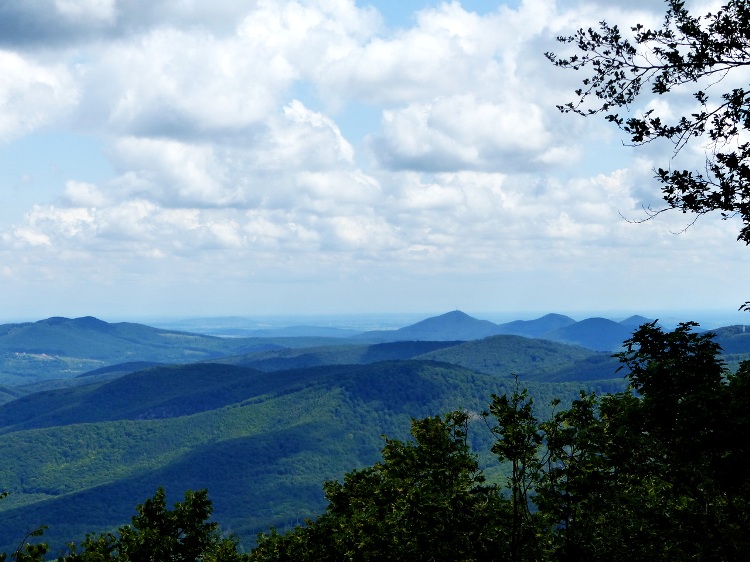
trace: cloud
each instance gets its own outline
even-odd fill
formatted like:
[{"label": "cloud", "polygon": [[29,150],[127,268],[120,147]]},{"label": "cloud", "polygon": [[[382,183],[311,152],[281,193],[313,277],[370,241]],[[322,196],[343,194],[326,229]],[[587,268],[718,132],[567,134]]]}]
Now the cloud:
[{"label": "cloud", "polygon": [[86,66],[83,77],[87,85],[81,118],[85,122],[103,121],[111,132],[117,134],[179,138],[242,130],[262,122],[276,107],[276,96],[290,85],[296,72],[283,58],[237,41],[221,41],[206,33],[157,28],[134,43],[115,43],[108,47],[104,56]]},{"label": "cloud", "polygon": [[463,170],[510,170],[534,166],[538,156],[548,148],[552,139],[544,124],[544,113],[536,104],[513,100],[502,102],[480,101],[472,93],[448,98],[439,98],[428,104],[413,104],[400,111],[385,111],[383,121],[383,132],[372,137],[370,145],[377,159],[386,167],[396,169],[418,169],[430,171]]},{"label": "cloud", "polygon": [[0,142],[7,141],[12,138],[32,132],[54,121],[70,110],[78,101],[79,92],[69,72],[60,64],[44,65],[13,52],[0,50]]},{"label": "cloud", "polygon": [[94,185],[89,183],[73,181],[67,181],[63,200],[72,207],[80,206],[81,207],[101,207],[107,204],[107,197]]},{"label": "cloud", "polygon": [[32,2],[4,2],[0,7],[0,46],[9,46],[25,48],[39,46],[57,46],[73,41],[89,40],[103,31],[111,28],[115,22],[116,16],[115,0],[37,0]]},{"label": "cloud", "polygon": [[[41,270],[51,280],[70,271],[100,284],[116,284],[126,277],[135,284],[172,286],[194,269],[196,287],[216,287],[216,275],[242,283],[348,279],[376,286],[381,280],[430,279],[437,275],[505,279],[535,271],[584,271],[601,276],[628,268],[640,272],[663,267],[665,254],[683,263],[732,259],[717,249],[729,230],[724,222],[700,221],[681,238],[671,234],[685,228],[685,216],[666,214],[639,226],[622,219],[642,219],[643,207],[660,203],[652,171],[662,154],[649,149],[640,160],[623,151],[616,136],[599,120],[560,115],[554,105],[567,101],[579,78],[557,70],[544,57],[557,35],[626,11],[621,5],[527,0],[480,15],[465,10],[459,2],[440,3],[416,13],[413,25],[388,30],[375,10],[348,0],[191,2],[131,0],[126,2],[43,0],[0,7],[0,27],[25,26],[29,36],[11,32],[0,40],[0,140],[8,141],[44,128],[60,128],[97,139],[114,174],[97,178],[73,164],[58,176],[57,194],[40,201],[1,233],[0,250],[17,280]],[[376,118],[357,122],[359,106]],[[608,149],[624,155],[610,166]]]},{"label": "cloud", "polygon": [[63,19],[79,25],[90,25],[94,26],[107,25],[111,25],[115,20],[116,13],[115,6],[115,0],[54,0],[54,6]]}]

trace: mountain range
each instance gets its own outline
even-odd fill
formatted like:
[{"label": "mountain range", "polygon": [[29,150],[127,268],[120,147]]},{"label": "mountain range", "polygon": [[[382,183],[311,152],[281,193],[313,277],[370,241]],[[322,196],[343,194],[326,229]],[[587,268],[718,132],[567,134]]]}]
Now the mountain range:
[{"label": "mountain range", "polygon": [[[256,534],[273,526],[282,529],[315,515],[323,508],[322,482],[376,461],[383,436],[406,438],[411,418],[435,415],[460,408],[479,414],[487,407],[491,394],[504,394],[519,384],[529,389],[539,416],[549,415],[553,398],[569,403],[581,390],[609,392],[625,389],[624,373],[610,353],[645,319],[636,317],[620,322],[595,317],[580,322],[554,313],[534,320],[495,324],[455,311],[394,330],[361,332],[351,337],[318,337],[301,329],[299,338],[286,335],[244,338],[221,338],[126,323],[111,324],[89,317],[75,319],[53,318],[38,322],[0,326],[0,370],[5,384],[0,391],[0,484],[11,494],[0,503],[0,551],[13,549],[30,527],[48,525],[45,537],[56,550],[88,533],[108,529],[128,521],[134,506],[163,485],[176,501],[186,489],[208,488],[222,529],[235,534],[249,547]],[[731,362],[750,355],[750,332],[739,326],[715,330]],[[489,478],[503,478],[490,451],[491,434],[477,415],[470,434]]]},{"label": "mountain range", "polygon": [[[618,322],[604,318],[590,318],[578,321],[560,314],[548,314],[534,320],[518,320],[502,324],[474,318],[460,311],[453,311],[397,329],[355,332],[327,327],[322,328],[297,326],[288,329],[264,330],[264,336],[242,337],[222,337],[154,328],[136,323],[108,323],[92,317],[71,319],[56,317],[35,322],[0,325],[0,402],[12,399],[25,392],[17,387],[53,380],[46,388],[76,384],[64,381],[85,373],[116,365],[132,363],[185,363],[258,353],[248,364],[262,370],[308,366],[344,361],[342,354],[348,353],[354,363],[370,361],[353,358],[358,354],[369,354],[371,360],[400,359],[407,358],[394,348],[358,347],[397,342],[445,342],[472,341],[499,335],[513,335],[578,346],[601,352],[617,351],[638,325],[653,321],[641,316],[634,316]],[[716,329],[717,340],[728,352],[740,358],[750,351],[750,335],[731,327]],[[329,347],[337,359],[331,360],[322,357],[323,350],[319,349],[313,354],[294,350]],[[29,390],[35,391],[46,387],[33,385]]]}]

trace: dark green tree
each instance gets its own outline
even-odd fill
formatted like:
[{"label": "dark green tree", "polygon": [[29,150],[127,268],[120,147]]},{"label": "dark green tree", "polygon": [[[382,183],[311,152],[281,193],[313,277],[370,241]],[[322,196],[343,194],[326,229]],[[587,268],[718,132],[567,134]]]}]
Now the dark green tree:
[{"label": "dark green tree", "polygon": [[327,482],[325,491],[329,504],[323,515],[285,534],[272,533],[260,535],[258,545],[250,555],[256,561],[279,560],[373,560],[433,561],[438,560],[497,560],[507,553],[507,504],[495,486],[487,486],[467,443],[468,413],[456,412],[443,418],[435,417],[412,421],[413,442],[387,440],[382,452],[383,459],[372,467],[347,473],[343,482]]},{"label": "dark green tree", "polygon": [[544,438],[545,449],[542,458],[541,468],[533,500],[538,509],[539,516],[549,530],[547,549],[548,557],[557,560],[584,561],[602,559],[600,549],[595,547],[609,531],[610,526],[606,515],[616,499],[611,484],[611,472],[604,454],[605,434],[604,424],[598,414],[598,401],[595,395],[581,392],[580,399],[573,401],[569,409],[554,413],[551,419],[541,422],[539,426]]},{"label": "dark green tree", "polygon": [[719,356],[720,348],[713,340],[713,333],[695,333],[696,323],[684,323],[668,334],[654,324],[644,325],[635,332],[619,357],[630,370],[631,385],[639,398],[616,401],[612,397],[602,404],[602,413],[616,424],[618,440],[610,444],[611,465],[640,486],[646,508],[641,510],[651,528],[659,528],[659,537],[653,537],[653,546],[670,545],[669,555],[680,559],[723,560],[741,560],[750,547],[747,503],[750,472],[747,462],[741,467],[736,463],[749,460],[741,436],[750,431],[747,416],[739,413],[748,403],[747,384],[749,363],[744,363],[737,374],[730,374]]},{"label": "dark green tree", "polygon": [[[712,334],[695,332],[693,323],[682,324],[674,332],[665,332],[654,323],[641,326],[625,344],[625,350],[617,356],[629,370],[630,390],[601,397],[585,393],[568,408],[534,426],[530,406],[518,391],[511,397],[494,397],[492,413],[498,421],[495,451],[506,451],[504,459],[523,458],[533,477],[508,480],[511,496],[515,487],[537,508],[524,515],[530,532],[524,534],[523,547],[514,551],[512,559],[573,561],[622,560],[744,560],[750,548],[749,528],[750,456],[742,436],[750,432],[750,363],[745,363],[735,375],[727,372]],[[523,475],[527,469],[512,472]]]},{"label": "dark green tree", "polygon": [[492,450],[500,461],[509,465],[510,473],[507,483],[510,494],[511,509],[510,528],[510,560],[515,561],[540,559],[538,535],[539,531],[536,519],[531,512],[530,494],[539,480],[542,467],[540,459],[543,437],[539,427],[539,421],[533,412],[533,402],[526,389],[520,389],[517,376],[514,390],[511,395],[492,395],[492,401],[485,416],[493,418],[495,425],[490,428],[496,438]]},{"label": "dark green tree", "polygon": [[387,439],[381,463],[347,474],[342,482],[331,482],[324,486],[330,505],[319,518],[284,534],[262,534],[250,558],[257,561],[352,560],[491,560],[577,562],[644,562],[654,560],[744,561],[750,551],[750,449],[746,437],[750,432],[750,362],[743,363],[734,375],[726,369],[712,334],[696,332],[697,325],[689,322],[668,333],[652,322],[637,329],[618,356],[627,369],[631,387],[625,392],[600,396],[583,393],[570,406],[541,421],[536,418],[530,396],[517,385],[512,393],[493,397],[485,418],[494,437],[493,449],[507,475],[507,489],[486,485],[466,441],[469,416],[461,412],[412,422],[413,443]]},{"label": "dark green tree", "polygon": [[133,516],[131,524],[120,527],[116,533],[106,533],[88,536],[79,548],[72,544],[70,554],[63,559],[67,562],[106,562],[110,561],[129,562],[239,562],[247,558],[238,553],[236,540],[224,538],[219,533],[217,523],[208,521],[212,511],[212,505],[205,490],[186,492],[184,501],[176,503],[171,510],[167,508],[164,489],[159,488],[153,498],[148,499],[136,508],[137,514]]},{"label": "dark green tree", "polygon": [[[731,0],[716,11],[702,15],[690,14],[683,0],[666,0],[666,14],[661,27],[652,30],[634,22],[624,34],[618,26],[602,21],[598,28],[580,29],[574,35],[557,38],[561,42],[575,46],[575,53],[561,57],[547,52],[547,57],[559,67],[583,72],[582,86],[576,92],[577,100],[558,107],[563,111],[587,115],[602,113],[629,136],[633,145],[641,145],[662,139],[672,143],[675,155],[690,143],[705,148],[705,165],[698,168],[679,169],[660,168],[655,171],[667,206],[652,213],[672,208],[698,216],[718,210],[723,218],[738,215],[744,223],[737,238],[750,245],[750,144],[747,140],[747,132],[750,128],[750,86],[721,87],[724,79],[750,65],[750,3],[745,0]],[[685,87],[692,90],[692,107],[683,115],[670,119],[649,110],[641,114],[627,114],[648,96],[666,96],[683,100]]]}]

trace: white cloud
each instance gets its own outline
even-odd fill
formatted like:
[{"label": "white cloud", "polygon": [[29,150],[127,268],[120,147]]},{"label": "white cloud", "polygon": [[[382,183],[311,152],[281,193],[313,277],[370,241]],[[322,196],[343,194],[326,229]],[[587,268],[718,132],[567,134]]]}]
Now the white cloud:
[{"label": "white cloud", "polygon": [[277,94],[289,86],[296,72],[283,58],[254,45],[245,45],[237,41],[223,41],[203,32],[190,32],[172,29],[156,29],[134,42],[112,44],[96,62],[86,65],[84,77],[87,84],[86,120],[104,119],[114,133],[178,137],[205,134],[212,131],[237,131],[261,122],[273,111]]},{"label": "white cloud", "polygon": [[43,65],[13,52],[0,50],[0,142],[32,132],[52,122],[67,112],[77,103],[78,95],[76,85],[62,64]]},{"label": "white cloud", "polygon": [[166,206],[227,206],[239,203],[241,196],[234,187],[223,183],[224,168],[213,146],[205,144],[191,144],[172,140],[131,137],[124,137],[116,143],[116,155],[119,166],[130,174],[125,185],[129,196],[137,195],[145,199],[152,200]]},{"label": "white cloud", "polygon": [[74,181],[67,181],[63,197],[66,203],[73,207],[101,207],[107,204],[107,198],[97,186],[89,183]]},{"label": "white cloud", "polygon": [[468,88],[484,89],[486,85],[478,84],[476,79],[495,65],[497,39],[490,37],[491,30],[479,16],[463,10],[457,2],[442,5],[435,10],[425,10],[419,14],[417,26],[388,37],[375,36],[351,49],[342,56],[329,60],[317,77],[319,85],[326,99],[333,100],[357,99],[377,104],[393,104],[406,103],[439,95],[457,94]]},{"label": "white cloud", "polygon": [[413,104],[400,111],[385,111],[383,122],[383,133],[372,138],[371,145],[376,156],[385,166],[400,169],[453,170],[482,169],[508,170],[528,168],[550,148],[551,136],[544,125],[544,113],[537,104],[516,100],[494,102],[478,100],[471,93],[447,98],[439,98],[428,104]]},{"label": "white cloud", "polygon": [[[542,54],[555,46],[554,35],[627,11],[621,5],[525,0],[516,8],[504,6],[482,16],[464,10],[459,2],[439,3],[418,13],[413,26],[387,30],[375,11],[345,0],[215,2],[50,0],[43,5],[63,23],[57,33],[41,9],[21,8],[5,13],[13,22],[24,16],[34,21],[35,38],[5,37],[0,57],[0,141],[46,127],[70,128],[101,140],[115,177],[94,179],[74,164],[59,173],[59,197],[41,201],[2,235],[1,252],[22,256],[12,267],[13,279],[21,279],[35,268],[54,279],[60,262],[99,284],[115,284],[125,277],[166,286],[189,268],[208,272],[195,282],[204,288],[216,282],[215,272],[242,283],[314,279],[368,280],[374,287],[382,278],[430,280],[436,275],[512,278],[520,272],[577,270],[604,275],[629,267],[639,272],[662,267],[665,255],[684,264],[728,258],[716,248],[726,237],[725,224],[702,220],[680,238],[670,234],[685,227],[684,215],[665,215],[639,226],[622,220],[643,218],[642,206],[660,202],[651,171],[659,154],[649,151],[641,161],[624,155],[616,166],[590,164],[609,146],[620,151],[619,143],[600,120],[559,115],[554,105],[567,101],[579,77],[555,70]],[[373,121],[348,122],[364,106]],[[664,105],[659,111],[679,111],[679,107]]]},{"label": "white cloud", "polygon": [[54,4],[57,11],[63,18],[77,23],[81,22],[99,24],[111,24],[115,21],[116,11],[115,0],[54,0]]}]

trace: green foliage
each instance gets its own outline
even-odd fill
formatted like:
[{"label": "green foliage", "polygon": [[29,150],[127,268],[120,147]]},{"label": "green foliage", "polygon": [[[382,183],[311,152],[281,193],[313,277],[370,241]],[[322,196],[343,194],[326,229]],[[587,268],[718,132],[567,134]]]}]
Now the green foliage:
[{"label": "green foliage", "polygon": [[207,521],[212,511],[212,505],[205,490],[186,492],[184,502],[177,502],[172,510],[167,509],[164,490],[160,487],[154,496],[137,507],[137,514],[133,517],[130,525],[120,527],[117,532],[88,536],[80,546],[71,545],[71,553],[63,558],[63,562],[142,562],[146,561],[163,562],[239,562],[246,558],[238,553],[236,541],[230,538],[222,538],[218,531],[218,524]]},{"label": "green foliage", "polygon": [[104,366],[137,361],[169,363],[185,363],[281,347],[324,345],[337,340],[333,338],[223,338],[158,329],[135,323],[107,323],[91,317],[73,319],[52,318],[32,323],[0,325],[0,384],[26,384],[50,379],[69,378]]},{"label": "green foliage", "polygon": [[496,424],[492,431],[496,438],[492,451],[503,462],[510,464],[510,475],[507,482],[511,498],[512,516],[509,522],[510,534],[510,559],[514,561],[532,558],[537,547],[535,522],[530,509],[530,494],[539,476],[540,466],[538,455],[544,438],[537,428],[539,423],[533,411],[533,400],[529,397],[527,389],[519,390],[517,378],[516,385],[511,395],[493,395],[488,414],[495,420]]},{"label": "green foliage", "polygon": [[[667,0],[666,15],[660,28],[649,29],[640,24],[632,25],[630,38],[625,37],[618,26],[602,22],[598,29],[580,29],[574,36],[558,38],[561,42],[577,46],[576,53],[564,59],[550,53],[546,55],[559,67],[587,71],[575,101],[559,107],[563,111],[588,115],[604,112],[607,119],[628,134],[636,146],[663,139],[673,144],[675,154],[690,143],[706,152],[704,171],[660,168],[655,172],[668,207],[699,215],[718,210],[723,218],[739,215],[744,222],[737,239],[750,243],[750,146],[745,137],[750,125],[750,89],[739,86],[725,89],[712,97],[708,93],[722,85],[725,77],[742,71],[750,62],[750,4],[745,0],[730,0],[714,12],[701,16],[690,14],[683,0]],[[617,112],[623,109],[629,111],[649,88],[654,96],[679,95],[686,84],[693,89],[694,106],[683,115],[672,118],[647,110],[641,115],[626,117]]]},{"label": "green foliage", "polygon": [[383,459],[372,467],[347,474],[343,482],[328,482],[324,488],[329,504],[324,514],[287,534],[272,533],[260,535],[258,545],[252,554],[252,560],[395,560],[412,561],[445,560],[494,560],[506,545],[501,524],[507,511],[505,502],[494,487],[485,485],[477,462],[470,453],[467,441],[468,414],[457,412],[443,418],[435,417],[414,421],[412,427],[413,443],[388,439],[382,453]]},{"label": "green foliage", "polygon": [[494,439],[492,451],[507,469],[507,489],[486,485],[466,442],[467,414],[459,412],[445,418],[430,418],[413,422],[414,443],[387,440],[381,463],[346,475],[343,482],[326,484],[327,509],[318,519],[286,533],[263,534],[250,558],[261,561],[284,560],[462,560],[563,561],[746,560],[750,545],[750,455],[742,440],[750,430],[750,363],[744,363],[734,375],[727,371],[711,334],[696,334],[690,322],[667,334],[654,324],[645,324],[633,334],[618,357],[629,370],[630,390],[603,396],[584,392],[570,405],[539,421],[527,390],[518,387],[493,396],[486,418]]},{"label": "green foliage", "polygon": [[737,415],[747,404],[745,365],[735,376],[727,373],[711,334],[696,334],[692,329],[696,324],[688,323],[667,334],[654,324],[645,324],[634,333],[618,357],[630,371],[631,391],[598,397],[584,394],[567,409],[541,425],[547,447],[546,467],[533,499],[552,532],[549,544],[554,559],[571,560],[691,560],[741,560],[750,547],[747,531],[750,473],[744,448],[737,444],[736,437],[750,430],[747,414]]},{"label": "green foliage", "polygon": [[[47,524],[45,539],[56,553],[70,540],[81,541],[85,533],[115,528],[129,519],[135,498],[146,498],[159,486],[178,490],[208,488],[214,501],[216,519],[238,536],[249,549],[258,533],[272,525],[284,530],[325,509],[323,482],[377,461],[383,435],[406,440],[410,420],[462,408],[480,413],[492,392],[503,393],[513,381],[501,377],[473,372],[459,367],[427,361],[396,361],[360,366],[328,366],[269,374],[223,365],[201,364],[159,368],[86,387],[49,391],[0,408],[0,417],[6,425],[0,428],[0,481],[12,494],[0,507],[0,549],[11,550],[30,524]],[[576,396],[581,385],[528,383],[540,417],[548,416],[547,404],[556,395],[566,403]],[[492,480],[498,478],[487,432],[473,431],[470,437],[482,466]]]}]

